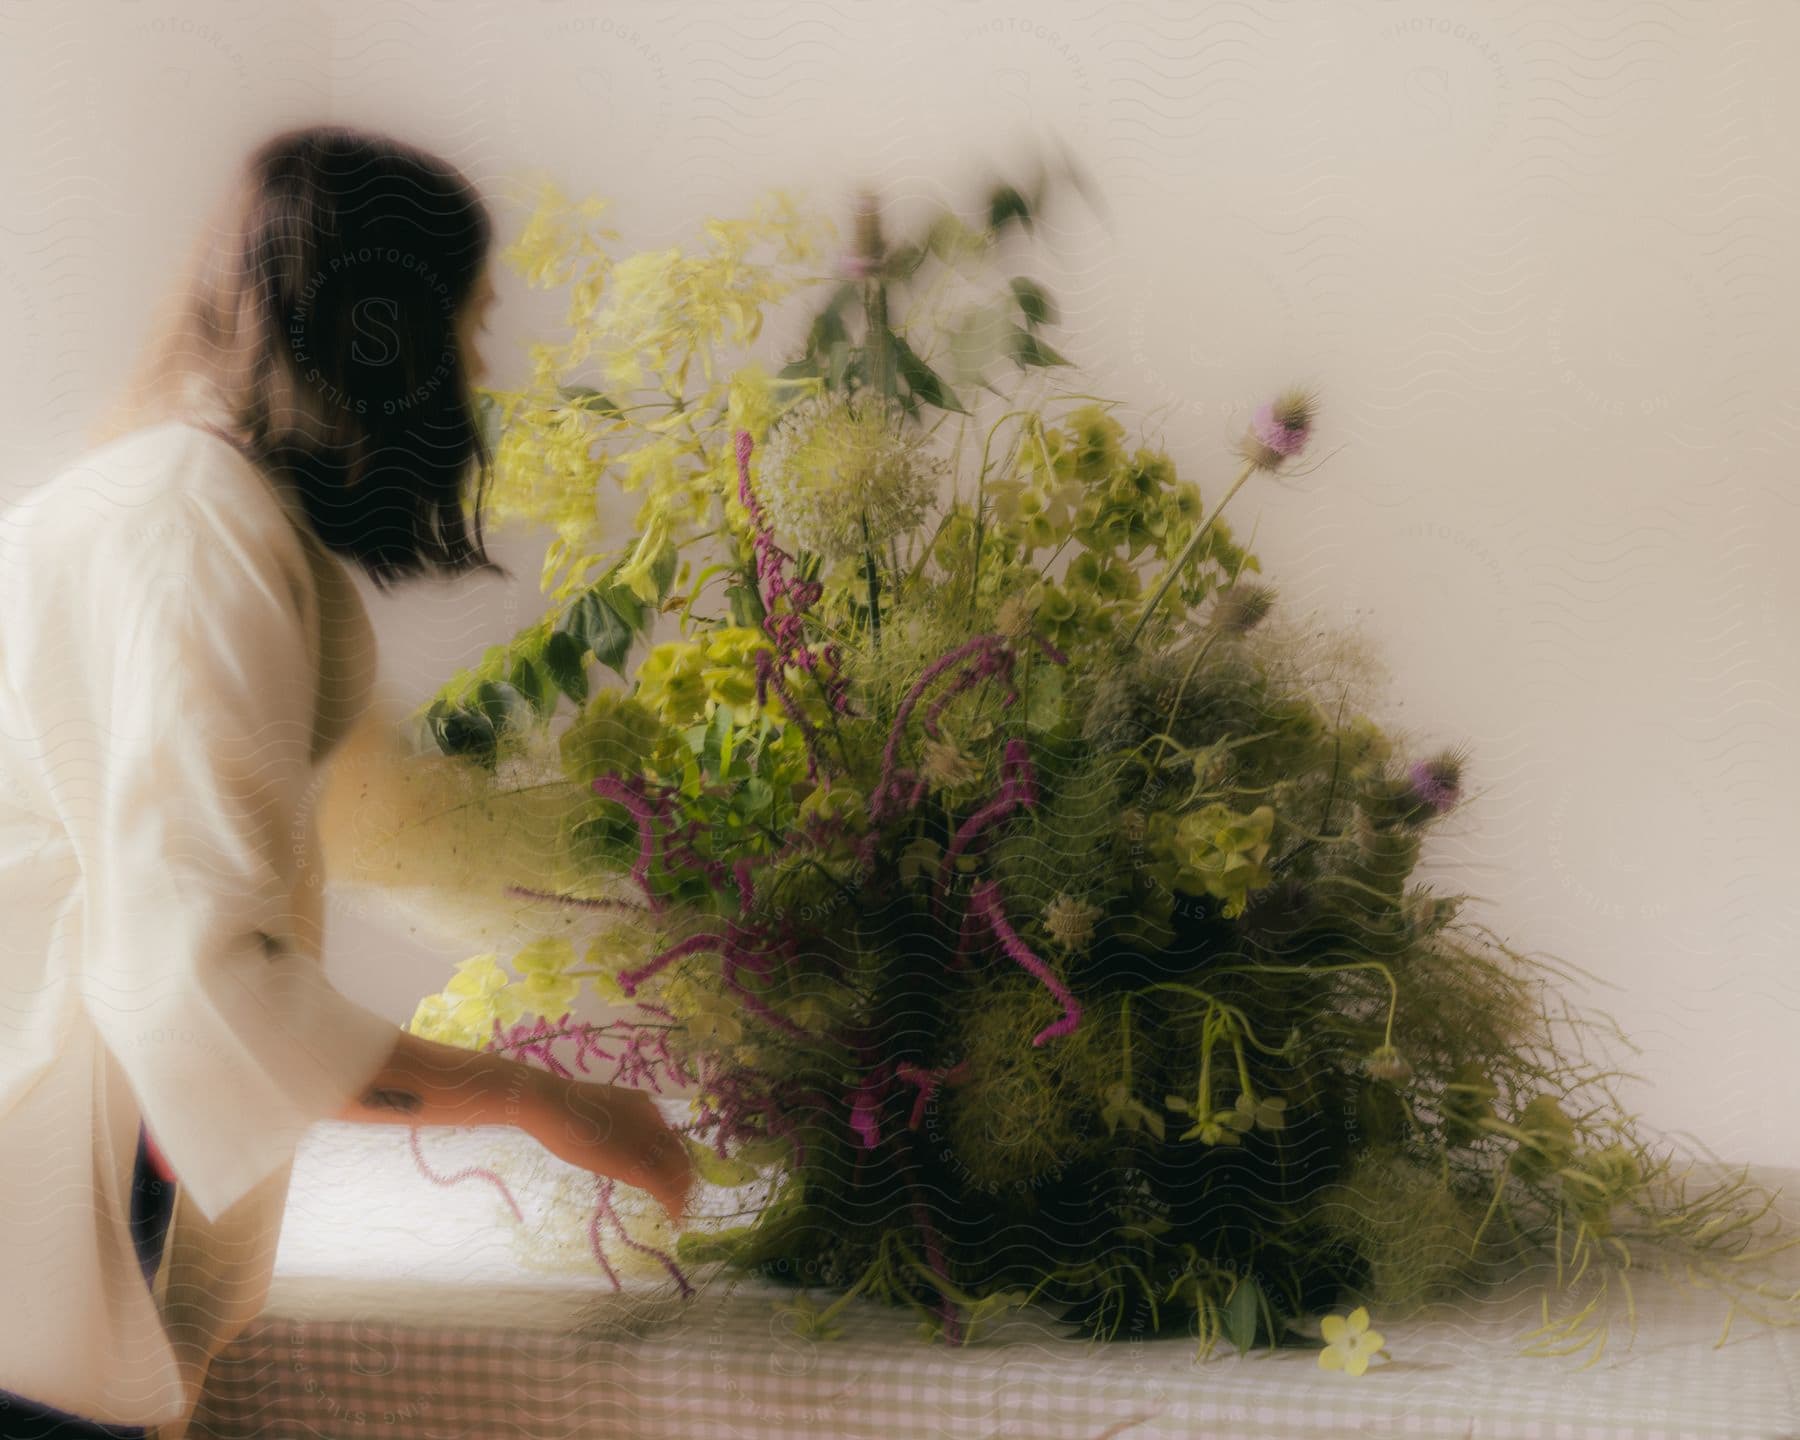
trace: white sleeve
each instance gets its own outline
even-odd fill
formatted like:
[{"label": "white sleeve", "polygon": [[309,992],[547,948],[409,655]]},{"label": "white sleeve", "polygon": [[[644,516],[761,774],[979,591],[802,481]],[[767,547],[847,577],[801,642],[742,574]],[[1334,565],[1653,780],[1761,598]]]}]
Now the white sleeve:
[{"label": "white sleeve", "polygon": [[168,522],[95,547],[84,619],[70,629],[81,645],[96,753],[91,775],[67,774],[82,800],[66,808],[83,851],[86,895],[81,988],[87,1012],[131,1083],[145,1120],[181,1185],[211,1221],[290,1158],[306,1128],[358,1095],[390,1056],[399,1027],[348,999],[329,983],[321,966],[319,928],[295,902],[302,867],[314,866],[312,730],[317,676],[291,534],[271,533],[267,512],[178,495],[156,506]]}]

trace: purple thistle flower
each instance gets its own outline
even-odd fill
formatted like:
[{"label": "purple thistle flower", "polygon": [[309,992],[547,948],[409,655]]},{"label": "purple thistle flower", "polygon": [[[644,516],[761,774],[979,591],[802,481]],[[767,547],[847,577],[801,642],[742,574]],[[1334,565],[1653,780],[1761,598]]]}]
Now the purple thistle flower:
[{"label": "purple thistle flower", "polygon": [[1442,815],[1455,806],[1461,795],[1462,758],[1454,752],[1447,751],[1430,759],[1413,763],[1408,772],[1413,793],[1418,803],[1434,816]]},{"label": "purple thistle flower", "polygon": [[1259,441],[1280,456],[1286,459],[1298,454],[1304,449],[1310,432],[1304,425],[1291,425],[1276,418],[1272,404],[1265,404],[1256,411],[1252,421],[1252,429]]},{"label": "purple thistle flower", "polygon": [[1240,453],[1259,469],[1274,470],[1304,450],[1310,438],[1317,403],[1310,393],[1299,389],[1290,389],[1256,410],[1240,445]]}]

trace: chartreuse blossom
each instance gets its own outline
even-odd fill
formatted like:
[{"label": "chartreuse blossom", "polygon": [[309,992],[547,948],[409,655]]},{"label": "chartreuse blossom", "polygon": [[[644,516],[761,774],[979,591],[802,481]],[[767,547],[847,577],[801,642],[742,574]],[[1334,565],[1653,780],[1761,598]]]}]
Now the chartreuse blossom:
[{"label": "chartreuse blossom", "polygon": [[500,964],[497,953],[482,953],[461,961],[441,994],[424,997],[417,1008],[408,1028],[414,1033],[451,1043],[477,1043],[490,1032],[495,1018],[509,1024],[524,1013],[523,999],[512,984],[513,978]]},{"label": "chartreuse blossom", "polygon": [[572,941],[566,936],[550,936],[532,942],[514,955],[511,965],[521,978],[510,988],[516,995],[523,1012],[548,1017],[560,1016],[571,1008],[580,990],[580,979],[567,973],[575,964],[576,958]]},{"label": "chartreuse blossom", "polygon": [[591,968],[577,970],[574,945],[566,935],[543,937],[524,946],[511,959],[511,974],[496,952],[482,953],[462,961],[441,993],[422,998],[407,1028],[413,1033],[452,1044],[477,1047],[488,1039],[496,1021],[508,1026],[529,1014],[553,1019],[570,1011],[579,995],[582,978],[595,973]]},{"label": "chartreuse blossom", "polygon": [[1319,1354],[1318,1365],[1323,1369],[1359,1376],[1365,1373],[1371,1359],[1385,1348],[1385,1336],[1370,1328],[1370,1318],[1366,1307],[1359,1306],[1346,1315],[1328,1314],[1321,1319],[1321,1334],[1326,1343]]},{"label": "chartreuse blossom", "polygon": [[1169,1109],[1192,1118],[1195,1122],[1178,1137],[1183,1140],[1197,1139],[1203,1144],[1215,1146],[1232,1146],[1240,1143],[1242,1134],[1254,1125],[1254,1116],[1236,1107],[1214,1110],[1204,1095],[1194,1101],[1175,1095],[1167,1095],[1164,1101]]},{"label": "chartreuse blossom", "polygon": [[1131,998],[1128,993],[1121,1002],[1121,1043],[1123,1074],[1120,1079],[1109,1084],[1104,1091],[1101,1113],[1109,1134],[1115,1133],[1122,1125],[1126,1130],[1147,1132],[1160,1142],[1165,1138],[1166,1128],[1164,1118],[1149,1106],[1136,1098],[1133,1089],[1132,1056],[1132,1036],[1130,1018]]},{"label": "chartreuse blossom", "polygon": [[637,700],[667,725],[682,727],[707,717],[713,705],[728,709],[737,725],[753,724],[760,712],[778,718],[783,714],[778,703],[757,706],[755,654],[774,650],[762,632],[748,627],[726,626],[710,631],[703,640],[670,641],[653,647],[639,668]]},{"label": "chartreuse blossom", "polygon": [[608,558],[615,531],[595,500],[596,484],[609,473],[643,499],[635,521],[638,532],[708,523],[730,485],[730,434],[741,424],[760,438],[771,410],[769,377],[749,366],[732,376],[722,373],[717,357],[758,337],[766,311],[808,282],[834,229],[825,215],[800,209],[791,196],[777,191],[757,201],[747,216],[706,221],[697,242],[613,258],[616,232],[599,224],[606,203],[593,198],[573,203],[553,185],[543,185],[523,233],[504,253],[504,259],[534,287],[568,287],[567,336],[562,344],[533,347],[530,379],[520,390],[483,392],[501,421],[487,512],[494,524],[519,519],[553,526],[557,537],[546,553],[540,584],[552,598],[564,598]]},{"label": "chartreuse blossom", "polygon": [[731,996],[694,986],[684,1007],[684,1024],[690,1038],[695,1044],[710,1050],[715,1050],[735,1044],[744,1036],[741,1007]]},{"label": "chartreuse blossom", "polygon": [[1208,894],[1222,901],[1221,914],[1228,918],[1242,914],[1250,891],[1270,883],[1265,863],[1276,818],[1273,808],[1265,804],[1241,815],[1219,801],[1178,816],[1159,811],[1149,815],[1146,843],[1157,862],[1152,871],[1171,889]]}]

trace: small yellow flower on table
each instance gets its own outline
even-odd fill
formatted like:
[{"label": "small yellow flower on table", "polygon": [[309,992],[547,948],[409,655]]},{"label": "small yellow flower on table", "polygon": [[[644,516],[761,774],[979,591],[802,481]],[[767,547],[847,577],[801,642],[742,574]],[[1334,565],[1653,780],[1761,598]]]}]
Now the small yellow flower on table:
[{"label": "small yellow flower on table", "polygon": [[1360,1376],[1366,1371],[1370,1359],[1384,1348],[1385,1340],[1381,1334],[1369,1328],[1370,1318],[1366,1307],[1359,1306],[1347,1316],[1327,1315],[1321,1320],[1321,1333],[1327,1343],[1319,1355],[1320,1368]]}]

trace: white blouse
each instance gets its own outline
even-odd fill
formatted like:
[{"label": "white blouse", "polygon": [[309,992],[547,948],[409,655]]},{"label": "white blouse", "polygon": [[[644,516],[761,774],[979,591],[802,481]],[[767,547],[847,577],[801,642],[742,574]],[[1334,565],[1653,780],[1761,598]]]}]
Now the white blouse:
[{"label": "white blouse", "polygon": [[[322,763],[369,701],[377,652],[367,615],[344,564],[316,539],[295,496],[198,424],[171,419],[96,448],[0,511],[0,1276],[0,1389],[105,1422],[158,1426],[161,1438],[184,1434],[211,1355],[257,1312],[266,1296],[291,1161],[303,1131],[359,1094],[389,1058],[398,1027],[337,992],[321,969],[323,875],[313,805]],[[127,1222],[140,1115],[178,1179],[177,1201],[154,1294],[144,1283]]]}]

